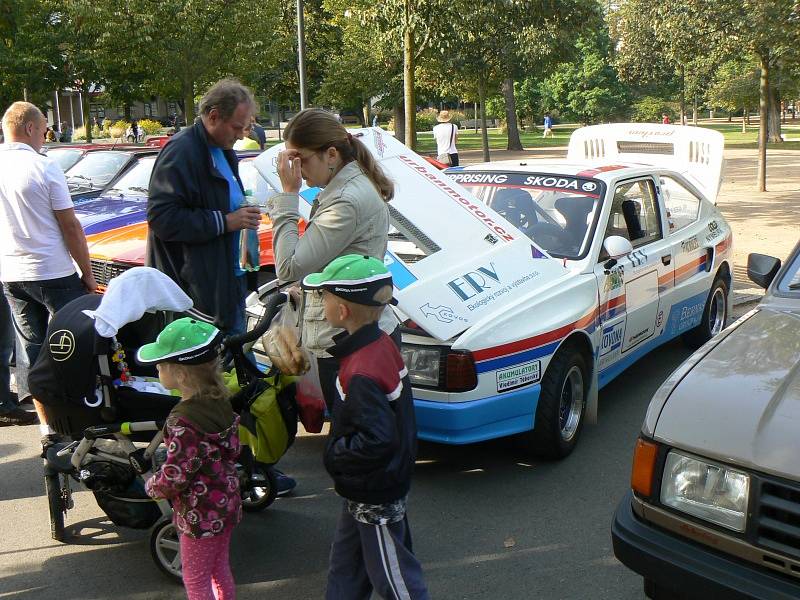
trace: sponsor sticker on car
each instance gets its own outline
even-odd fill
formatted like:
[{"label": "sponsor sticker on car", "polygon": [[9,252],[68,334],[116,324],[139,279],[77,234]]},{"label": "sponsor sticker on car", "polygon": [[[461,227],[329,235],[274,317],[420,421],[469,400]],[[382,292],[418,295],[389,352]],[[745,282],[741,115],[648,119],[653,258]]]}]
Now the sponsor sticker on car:
[{"label": "sponsor sticker on car", "polygon": [[541,377],[541,362],[538,360],[524,363],[514,366],[496,371],[497,392],[508,391],[538,382]]}]

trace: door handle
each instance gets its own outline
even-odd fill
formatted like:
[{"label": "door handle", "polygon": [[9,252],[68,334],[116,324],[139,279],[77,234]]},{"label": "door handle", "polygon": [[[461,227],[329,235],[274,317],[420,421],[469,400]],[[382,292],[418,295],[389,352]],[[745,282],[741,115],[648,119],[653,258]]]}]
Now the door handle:
[{"label": "door handle", "polygon": [[666,255],[661,257],[662,264],[666,266],[670,264],[672,256],[670,255]]}]

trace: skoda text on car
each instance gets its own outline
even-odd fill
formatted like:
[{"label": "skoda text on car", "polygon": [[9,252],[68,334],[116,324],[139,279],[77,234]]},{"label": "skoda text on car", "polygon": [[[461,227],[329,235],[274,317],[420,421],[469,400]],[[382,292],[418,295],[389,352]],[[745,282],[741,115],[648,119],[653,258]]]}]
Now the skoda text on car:
[{"label": "skoda text on car", "polygon": [[[389,203],[391,223],[405,241],[391,243],[385,261],[393,273],[401,320],[405,322],[403,353],[413,385],[419,438],[460,445],[515,434],[546,455],[564,456],[573,449],[585,419],[595,419],[598,390],[645,353],[683,333],[694,343],[701,343],[723,329],[730,304],[732,231],[714,204],[721,176],[723,141],[719,133],[697,128],[623,124],[582,128],[572,136],[567,161],[490,163],[442,173],[378,128],[355,131],[396,183],[396,197]],[[280,185],[275,170],[276,146],[256,159],[256,166],[274,187]]]},{"label": "skoda text on car", "polygon": [[[140,158],[136,165],[107,187],[99,197],[80,203],[75,210],[87,236],[93,273],[100,286],[105,286],[111,278],[132,267],[144,265],[148,229],[146,214],[149,182],[156,156],[152,154]],[[263,203],[271,190],[252,165],[253,153],[241,153],[239,165],[240,176],[246,190],[252,191],[255,202]],[[271,222],[264,215],[259,230],[261,265],[263,269],[259,279],[270,278],[274,261]]]},{"label": "skoda text on car", "polygon": [[646,593],[653,598],[670,597],[780,600],[800,597],[800,442],[797,424],[800,413],[800,244],[781,268],[779,259],[751,253],[748,262],[748,276],[768,291],[758,306],[697,351],[675,370],[652,398],[635,449],[630,491],[619,503],[611,530],[616,558],[644,577]]}]

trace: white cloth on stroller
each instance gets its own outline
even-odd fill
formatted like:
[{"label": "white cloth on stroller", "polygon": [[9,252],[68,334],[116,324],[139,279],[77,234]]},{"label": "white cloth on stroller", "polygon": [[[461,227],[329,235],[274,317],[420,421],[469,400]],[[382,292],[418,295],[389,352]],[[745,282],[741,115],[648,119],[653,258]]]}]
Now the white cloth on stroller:
[{"label": "white cloth on stroller", "polygon": [[162,310],[177,312],[185,312],[193,306],[192,300],[173,280],[163,273],[151,267],[134,267],[111,280],[98,308],[93,311],[84,311],[85,314],[95,320],[95,329],[100,336],[107,338],[116,335],[119,329],[127,324],[138,320],[147,312]]}]

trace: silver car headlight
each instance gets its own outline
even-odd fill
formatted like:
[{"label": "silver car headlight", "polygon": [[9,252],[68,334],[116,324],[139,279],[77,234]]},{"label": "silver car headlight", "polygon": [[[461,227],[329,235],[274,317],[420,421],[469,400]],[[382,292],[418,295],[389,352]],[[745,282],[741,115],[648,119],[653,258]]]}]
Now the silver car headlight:
[{"label": "silver car headlight", "polygon": [[745,531],[750,479],[748,474],[671,450],[667,456],[662,479],[660,503],[685,513],[730,529],[741,532]]},{"label": "silver car headlight", "polygon": [[441,351],[439,347],[433,346],[416,345],[403,343],[402,348],[402,352],[403,358],[408,370],[411,383],[426,386],[438,386],[440,377]]}]

